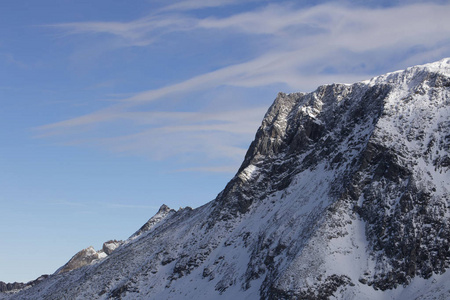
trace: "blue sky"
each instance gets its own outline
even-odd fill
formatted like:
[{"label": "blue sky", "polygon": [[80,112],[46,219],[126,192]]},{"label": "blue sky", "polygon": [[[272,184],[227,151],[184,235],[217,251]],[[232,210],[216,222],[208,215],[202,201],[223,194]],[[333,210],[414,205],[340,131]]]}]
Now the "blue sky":
[{"label": "blue sky", "polygon": [[163,203],[175,209],[186,206],[197,207],[215,198],[238,168],[265,112],[279,92],[311,91],[321,84],[365,80],[375,75],[441,59],[450,55],[450,3],[446,1],[202,1],[127,1],[8,0],[0,2],[0,137],[3,142],[0,147],[0,281],[29,281],[44,273],[52,273],[78,251],[91,245],[98,249],[108,239],[125,239],[150,218]]}]

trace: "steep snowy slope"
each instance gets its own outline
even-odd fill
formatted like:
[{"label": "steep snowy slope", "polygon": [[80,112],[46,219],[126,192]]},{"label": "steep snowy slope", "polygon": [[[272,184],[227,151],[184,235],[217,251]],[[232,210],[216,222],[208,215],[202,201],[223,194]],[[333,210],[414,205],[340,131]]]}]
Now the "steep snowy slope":
[{"label": "steep snowy slope", "polygon": [[450,296],[449,276],[450,256],[450,171],[450,58],[435,63],[414,67],[351,85],[337,84],[322,86],[312,93],[279,94],[267,113],[237,174],[214,201],[194,210],[187,208],[175,212],[165,206],[133,236],[108,256],[83,267],[64,273],[52,275],[41,283],[16,294],[0,294],[8,299],[329,299],[409,299],[414,296],[424,299],[444,299]]}]

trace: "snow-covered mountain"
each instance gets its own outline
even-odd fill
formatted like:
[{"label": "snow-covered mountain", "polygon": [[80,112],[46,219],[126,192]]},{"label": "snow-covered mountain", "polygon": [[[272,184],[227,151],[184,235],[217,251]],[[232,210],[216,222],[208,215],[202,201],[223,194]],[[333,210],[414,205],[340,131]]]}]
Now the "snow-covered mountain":
[{"label": "snow-covered mountain", "polygon": [[126,241],[83,266],[51,275],[40,283],[14,294],[0,294],[0,298],[15,299],[406,299],[448,299],[450,295],[449,273],[450,262],[450,58],[435,63],[413,67],[354,84],[335,84],[321,86],[312,93],[279,94],[265,116],[238,172],[216,199],[197,209],[186,208],[175,211],[165,206],[147,223]]}]

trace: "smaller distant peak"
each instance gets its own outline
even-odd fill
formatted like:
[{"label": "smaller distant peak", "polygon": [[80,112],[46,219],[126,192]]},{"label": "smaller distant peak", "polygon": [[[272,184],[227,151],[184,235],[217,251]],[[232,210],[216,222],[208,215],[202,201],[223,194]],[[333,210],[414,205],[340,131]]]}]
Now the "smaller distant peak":
[{"label": "smaller distant peak", "polygon": [[170,211],[171,209],[170,207],[164,204],[162,204],[157,213],[166,213]]},{"label": "smaller distant peak", "polygon": [[157,225],[160,222],[168,216],[175,212],[175,210],[171,208],[164,204],[162,204],[157,213],[152,217],[137,231],[131,236],[130,236],[129,240],[135,238],[139,236],[145,232],[147,232]]},{"label": "smaller distant peak", "polygon": [[62,268],[58,269],[55,273],[58,274],[65,273],[82,267],[90,264],[96,260],[100,258],[99,254],[92,245],[80,251],[71,258]]}]

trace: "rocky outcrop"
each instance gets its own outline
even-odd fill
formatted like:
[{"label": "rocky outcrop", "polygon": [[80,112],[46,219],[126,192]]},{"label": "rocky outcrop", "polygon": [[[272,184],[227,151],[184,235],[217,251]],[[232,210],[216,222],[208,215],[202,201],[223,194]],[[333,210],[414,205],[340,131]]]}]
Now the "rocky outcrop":
[{"label": "rocky outcrop", "polygon": [[41,275],[41,276],[34,280],[30,281],[26,283],[21,283],[17,282],[11,283],[7,283],[0,281],[0,292],[17,292],[23,289],[31,287],[38,284],[39,283],[45,279],[49,277],[49,275]]},{"label": "rocky outcrop", "polygon": [[22,289],[27,286],[26,283],[21,283],[17,282],[11,283],[7,283],[0,281],[0,292],[5,292],[14,290],[18,290]]},{"label": "rocky outcrop", "polygon": [[123,241],[111,240],[108,241],[104,243],[102,248],[103,252],[107,255],[109,255],[116,249],[121,245],[123,244]]},{"label": "rocky outcrop", "polygon": [[98,252],[91,246],[87,248],[80,251],[76,254],[59,270],[59,274],[74,270],[79,268],[90,264],[95,260],[99,259],[100,257]]}]

